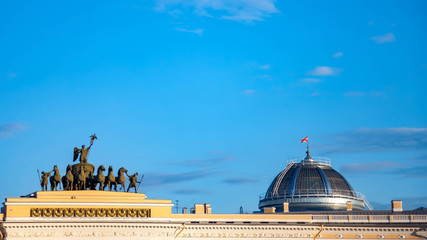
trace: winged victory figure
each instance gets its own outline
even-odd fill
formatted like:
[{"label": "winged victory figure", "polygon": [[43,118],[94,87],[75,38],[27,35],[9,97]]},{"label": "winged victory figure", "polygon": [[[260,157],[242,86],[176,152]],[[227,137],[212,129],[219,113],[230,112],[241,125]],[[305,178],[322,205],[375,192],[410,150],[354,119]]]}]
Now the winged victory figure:
[{"label": "winged victory figure", "polygon": [[87,163],[87,157],[89,153],[90,149],[93,144],[94,140],[98,138],[97,137],[96,134],[94,134],[90,136],[91,141],[89,147],[87,148],[85,148],[85,145],[82,145],[82,148],[80,149],[76,147],[74,149],[73,162],[76,161],[80,153],[80,157],[79,159],[80,163]]}]

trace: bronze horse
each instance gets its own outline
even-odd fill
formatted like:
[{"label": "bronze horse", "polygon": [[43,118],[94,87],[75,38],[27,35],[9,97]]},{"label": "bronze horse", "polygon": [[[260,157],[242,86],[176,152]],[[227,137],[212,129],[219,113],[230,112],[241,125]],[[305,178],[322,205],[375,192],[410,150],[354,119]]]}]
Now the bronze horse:
[{"label": "bronze horse", "polygon": [[109,166],[108,174],[106,179],[105,180],[104,186],[103,188],[105,189],[107,185],[109,189],[110,192],[111,190],[114,185],[115,190],[117,190],[117,186],[116,179],[113,173],[113,167],[111,166]]},{"label": "bronze horse", "polygon": [[126,191],[126,179],[125,172],[127,175],[128,170],[123,167],[121,167],[118,172],[118,178],[117,176],[116,181],[117,185],[121,185],[121,189],[122,187],[124,192]]},{"label": "bronze horse", "polygon": [[[127,174],[128,170],[126,168],[122,167],[118,170],[117,175],[114,175],[112,166],[109,166],[108,176],[104,175],[105,168],[102,164],[98,167],[96,176],[94,174],[94,166],[90,164],[77,164],[67,166],[65,175],[62,177],[56,164],[51,172],[41,172],[40,183],[43,191],[48,191],[48,185],[50,182],[50,191],[58,191],[58,186],[65,191],[87,190],[85,189],[94,190],[98,189],[101,190],[105,190],[108,185],[108,191],[118,191],[117,187],[120,185],[119,191],[123,190],[126,193],[126,174],[131,180],[131,176]],[[135,177],[135,181],[129,180],[134,183],[128,189],[136,186],[137,181]],[[52,177],[50,173],[54,173]]]},{"label": "bronze horse", "polygon": [[87,178],[88,178],[91,171],[85,171],[84,166],[80,166],[80,172],[76,179],[77,180],[75,184],[75,189],[78,190],[86,190],[87,186]]},{"label": "bronze horse", "polygon": [[51,191],[55,190],[56,192],[59,183],[59,187],[61,190],[61,176],[58,169],[57,165],[54,165],[54,170],[53,168],[54,174],[54,175],[50,177]]},{"label": "bronze horse", "polygon": [[72,173],[72,169],[71,165],[68,165],[66,171],[66,175],[62,177],[63,190],[73,190],[73,187],[74,177]]},{"label": "bronze horse", "polygon": [[121,189],[122,187],[124,192],[125,190],[125,184],[126,180],[125,173],[127,173],[127,170],[123,167],[120,168],[118,172],[118,176],[116,178],[114,175],[112,166],[109,166],[109,170],[107,178],[105,179],[104,190],[107,185],[108,185],[109,191],[111,191],[114,185],[114,190],[117,191],[117,185],[121,185]]},{"label": "bronze horse", "polygon": [[95,190],[96,190],[96,186],[98,185],[99,182],[99,190],[104,190],[105,176],[103,172],[106,170],[104,166],[102,165],[98,166],[97,175],[93,176],[91,183],[91,185],[90,189]]}]

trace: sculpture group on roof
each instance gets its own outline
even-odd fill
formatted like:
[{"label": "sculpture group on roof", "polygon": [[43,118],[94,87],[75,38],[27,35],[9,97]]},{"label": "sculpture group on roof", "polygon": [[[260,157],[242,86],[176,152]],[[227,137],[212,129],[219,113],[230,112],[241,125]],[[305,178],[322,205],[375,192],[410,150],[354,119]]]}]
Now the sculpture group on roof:
[{"label": "sculpture group on roof", "polygon": [[[90,136],[91,140],[89,147],[86,149],[84,144],[80,150],[75,146],[74,151],[73,162],[77,160],[80,154],[79,162],[81,163],[67,166],[65,175],[61,177],[58,167],[54,165],[53,170],[49,172],[41,171],[40,184],[43,191],[47,191],[49,182],[51,191],[56,191],[62,187],[63,191],[82,190],[106,190],[107,186],[109,191],[117,191],[118,184],[122,190],[129,192],[130,188],[134,188],[136,194],[143,177],[138,181],[138,173],[131,175],[128,174],[128,170],[123,167],[119,169],[116,176],[114,175],[112,166],[109,166],[107,176],[104,175],[105,168],[102,164],[98,167],[96,175],[94,175],[95,167],[87,162],[87,158],[92,145],[97,136],[94,134]],[[126,189],[126,176],[128,177],[129,183],[127,190]],[[54,172],[52,177],[50,174]]]}]

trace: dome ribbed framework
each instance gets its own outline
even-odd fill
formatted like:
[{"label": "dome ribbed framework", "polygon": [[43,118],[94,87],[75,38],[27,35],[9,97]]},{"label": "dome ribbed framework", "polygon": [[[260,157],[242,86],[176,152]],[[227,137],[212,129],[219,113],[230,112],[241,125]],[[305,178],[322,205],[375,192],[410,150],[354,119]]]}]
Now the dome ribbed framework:
[{"label": "dome ribbed framework", "polygon": [[346,210],[348,201],[352,202],[353,209],[361,211],[364,207],[364,203],[361,195],[355,192],[351,186],[343,176],[331,167],[329,160],[321,158],[313,159],[309,154],[305,159],[300,162],[292,162],[282,171],[278,174],[270,185],[263,199],[261,199],[259,205],[260,209],[267,207],[275,207],[278,211],[283,210],[283,203],[288,201],[290,211],[301,211],[338,210]]}]

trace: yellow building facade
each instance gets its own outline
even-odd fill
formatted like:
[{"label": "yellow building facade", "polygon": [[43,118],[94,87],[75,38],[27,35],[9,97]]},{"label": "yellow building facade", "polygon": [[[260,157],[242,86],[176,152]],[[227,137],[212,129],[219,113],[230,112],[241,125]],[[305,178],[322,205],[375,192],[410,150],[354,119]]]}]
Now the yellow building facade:
[{"label": "yellow building facade", "polygon": [[403,211],[401,201],[392,202],[394,211],[352,211],[351,207],[346,211],[323,212],[277,212],[273,209],[266,209],[265,213],[249,214],[213,214],[210,204],[195,204],[194,212],[189,214],[172,214],[173,205],[170,200],[161,200],[147,199],[145,194],[137,193],[115,192],[88,190],[86,191],[51,191],[37,192],[28,196],[17,198],[7,198],[0,218],[0,239],[50,239],[54,240],[67,239],[136,239],[152,239],[156,240],[171,239],[326,239],[423,239],[427,238],[427,211]]}]

